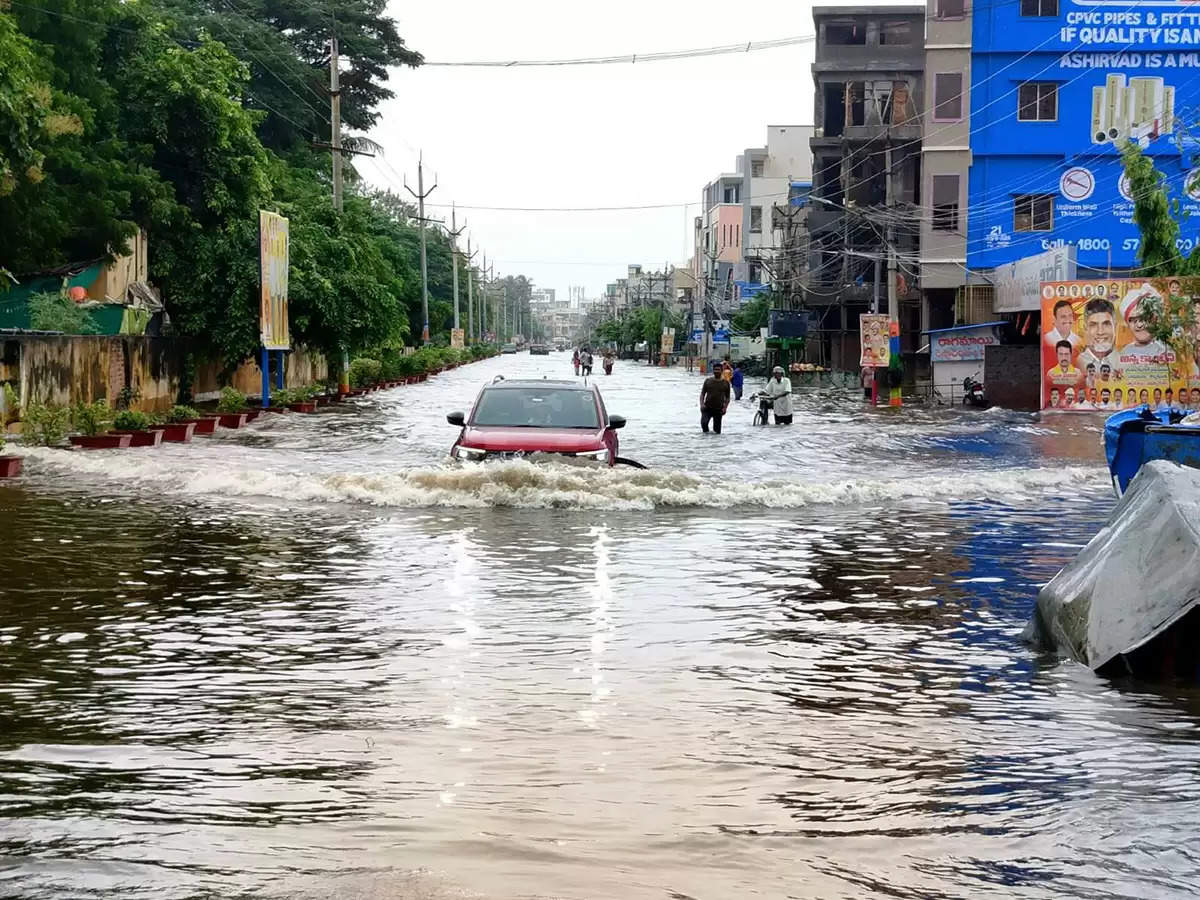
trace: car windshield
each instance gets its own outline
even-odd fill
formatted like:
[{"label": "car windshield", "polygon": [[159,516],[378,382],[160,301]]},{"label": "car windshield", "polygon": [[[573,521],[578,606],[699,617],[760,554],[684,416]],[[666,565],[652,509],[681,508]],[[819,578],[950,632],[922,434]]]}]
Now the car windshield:
[{"label": "car windshield", "polygon": [[484,392],[477,407],[472,424],[478,426],[571,428],[599,428],[597,405],[590,391],[532,387],[491,389]]}]

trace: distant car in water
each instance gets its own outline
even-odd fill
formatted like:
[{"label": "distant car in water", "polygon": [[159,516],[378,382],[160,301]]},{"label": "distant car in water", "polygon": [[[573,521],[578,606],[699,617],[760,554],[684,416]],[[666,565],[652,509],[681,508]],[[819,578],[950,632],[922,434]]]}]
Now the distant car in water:
[{"label": "distant car in water", "polygon": [[531,355],[549,355],[549,347],[544,344],[536,343],[530,345],[529,351]]},{"label": "distant car in water", "polygon": [[623,417],[608,414],[599,391],[595,386],[574,381],[542,380],[507,380],[499,377],[481,391],[470,413],[454,412],[447,416],[447,422],[462,429],[451,451],[452,458],[464,461],[517,458],[541,453],[594,461],[611,467],[618,462],[633,462],[618,459],[619,445],[617,431],[626,425]]},{"label": "distant car in water", "polygon": [[502,346],[501,351],[502,354],[517,354],[517,346],[512,343],[507,343]]}]

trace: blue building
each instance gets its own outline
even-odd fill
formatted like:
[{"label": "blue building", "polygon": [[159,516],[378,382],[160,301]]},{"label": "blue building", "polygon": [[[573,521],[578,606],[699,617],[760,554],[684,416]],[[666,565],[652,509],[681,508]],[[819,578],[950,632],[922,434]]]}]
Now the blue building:
[{"label": "blue building", "polygon": [[1192,249],[1200,232],[1200,168],[1196,168],[1189,131],[1200,116],[1200,4],[1179,0],[977,0],[968,14],[972,21],[970,88],[970,158],[966,257],[969,270],[989,269],[1058,246],[1075,245],[1080,277],[1137,266],[1139,232],[1132,219],[1133,205],[1120,161],[1120,145],[1128,139],[1138,143],[1167,177],[1172,192],[1192,219],[1183,229],[1184,251]]}]

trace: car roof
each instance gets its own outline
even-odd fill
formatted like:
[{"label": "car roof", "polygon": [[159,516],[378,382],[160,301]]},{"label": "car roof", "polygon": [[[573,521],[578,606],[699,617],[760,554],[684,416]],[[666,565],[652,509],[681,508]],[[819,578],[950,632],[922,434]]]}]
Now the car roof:
[{"label": "car roof", "polygon": [[507,379],[491,383],[485,386],[484,390],[529,388],[534,387],[546,388],[550,387],[563,390],[573,390],[595,392],[595,386],[570,380],[532,379]]}]

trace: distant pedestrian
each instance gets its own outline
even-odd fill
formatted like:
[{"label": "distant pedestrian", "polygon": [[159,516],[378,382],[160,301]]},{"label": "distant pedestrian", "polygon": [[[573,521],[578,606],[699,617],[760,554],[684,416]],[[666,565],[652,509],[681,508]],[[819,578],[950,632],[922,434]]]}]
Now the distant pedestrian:
[{"label": "distant pedestrian", "polygon": [[581,354],[579,348],[575,348],[573,352],[573,358],[572,358],[574,370],[576,376],[580,376],[581,358]]},{"label": "distant pedestrian", "polygon": [[735,399],[740,401],[742,399],[744,382],[744,375],[739,364],[735,364],[730,382],[732,387]]},{"label": "distant pedestrian", "polygon": [[583,376],[587,377],[592,374],[593,364],[593,358],[589,349],[585,346],[580,357],[581,368]]},{"label": "distant pedestrian", "polygon": [[860,378],[864,399],[870,401],[873,395],[873,388],[875,376],[874,367],[868,366],[864,366],[861,371]]},{"label": "distant pedestrian", "polygon": [[776,425],[791,425],[793,420],[792,392],[793,388],[790,380],[785,377],[784,369],[777,365],[773,370],[772,377],[767,384],[765,393],[773,402],[773,408]]},{"label": "distant pedestrian", "polygon": [[701,425],[703,433],[709,433],[711,421],[713,431],[717,434],[721,434],[723,417],[727,411],[731,395],[730,383],[723,378],[723,366],[719,362],[714,365],[713,374],[704,381],[700,397]]}]

